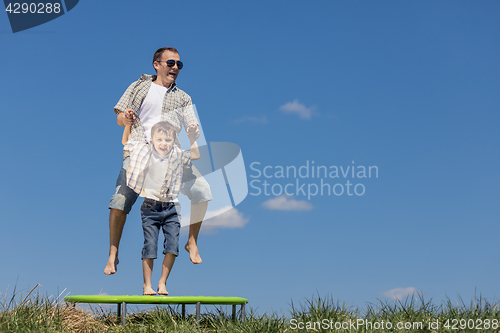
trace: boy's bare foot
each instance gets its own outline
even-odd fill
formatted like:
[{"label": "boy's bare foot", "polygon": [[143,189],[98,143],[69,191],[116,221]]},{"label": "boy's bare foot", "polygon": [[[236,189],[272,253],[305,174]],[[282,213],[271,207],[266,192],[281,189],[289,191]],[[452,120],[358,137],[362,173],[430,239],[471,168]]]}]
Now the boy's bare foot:
[{"label": "boy's bare foot", "polygon": [[117,257],[113,259],[114,258],[110,257],[104,270],[104,274],[109,275],[115,274],[117,270],[117,267],[116,267],[119,263],[119,261]]},{"label": "boy's bare foot", "polygon": [[161,295],[165,295],[165,296],[169,294],[166,289],[166,286],[164,285],[159,285],[158,288],[158,294]]},{"label": "boy's bare foot", "polygon": [[143,295],[156,295],[157,293],[153,290],[151,286],[143,286]]},{"label": "boy's bare foot", "polygon": [[202,260],[199,254],[197,245],[194,243],[190,245],[189,246],[189,242],[185,245],[185,249],[190,255],[190,259],[193,263],[194,264],[198,264],[202,263]]}]

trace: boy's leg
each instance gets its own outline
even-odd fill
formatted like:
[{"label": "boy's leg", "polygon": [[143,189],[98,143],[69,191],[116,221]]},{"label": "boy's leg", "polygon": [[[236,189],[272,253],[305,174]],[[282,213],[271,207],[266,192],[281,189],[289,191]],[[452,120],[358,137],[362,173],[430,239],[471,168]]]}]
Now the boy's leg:
[{"label": "boy's leg", "polygon": [[158,293],[161,295],[168,295],[166,288],[166,282],[179,251],[180,220],[180,204],[171,202],[163,204],[164,222],[162,225],[164,237],[164,250],[163,252],[165,256],[163,261],[161,277],[158,284]]},{"label": "boy's leg", "polygon": [[110,211],[109,223],[110,241],[110,247],[108,261],[104,270],[105,275],[111,275],[115,273],[117,269],[116,266],[119,262],[118,257],[118,250],[120,241],[127,215],[130,211],[133,205],[137,199],[138,195],[126,185],[126,175],[130,162],[130,157],[125,157],[123,161],[122,166],[116,184],[115,194],[112,196],[109,207]]},{"label": "boy's leg", "polygon": [[153,272],[154,259],[150,258],[146,258],[142,260],[143,274],[143,278],[144,282],[143,287],[143,295],[156,295],[156,293],[152,288],[151,282],[152,270]]},{"label": "boy's leg", "polygon": [[144,295],[156,295],[156,292],[152,289],[151,278],[153,267],[153,262],[157,254],[158,238],[161,220],[162,218],[161,203],[159,207],[154,200],[149,199],[145,199],[141,207],[141,215],[144,240],[144,244],[142,252],[143,268],[143,279],[144,277],[143,292]]},{"label": "boy's leg", "polygon": [[176,256],[175,255],[171,253],[166,253],[163,261],[161,277],[158,284],[158,294],[161,295],[168,295],[168,293],[166,289],[166,282],[175,261]]}]

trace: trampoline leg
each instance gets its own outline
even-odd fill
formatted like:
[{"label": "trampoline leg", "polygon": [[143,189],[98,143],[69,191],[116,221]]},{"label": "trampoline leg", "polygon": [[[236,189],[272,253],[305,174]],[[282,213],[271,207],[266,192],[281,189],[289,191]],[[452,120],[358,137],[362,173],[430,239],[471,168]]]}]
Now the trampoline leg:
[{"label": "trampoline leg", "polygon": [[241,311],[240,318],[241,322],[243,322],[245,318],[245,303],[242,303],[241,306]]},{"label": "trampoline leg", "polygon": [[121,319],[122,325],[125,325],[126,321],[126,311],[127,313],[126,306],[126,302],[122,302],[122,321]]},{"label": "trampoline leg", "polygon": [[233,304],[232,307],[232,320],[235,320],[236,318],[236,306],[237,308],[236,304]]},{"label": "trampoline leg", "polygon": [[182,317],[185,318],[185,304],[182,304]]},{"label": "trampoline leg", "polygon": [[199,300],[196,304],[196,321],[198,325],[200,321],[200,313],[201,303]]},{"label": "trampoline leg", "polygon": [[121,320],[121,304],[119,303],[117,303],[117,318],[118,324]]}]

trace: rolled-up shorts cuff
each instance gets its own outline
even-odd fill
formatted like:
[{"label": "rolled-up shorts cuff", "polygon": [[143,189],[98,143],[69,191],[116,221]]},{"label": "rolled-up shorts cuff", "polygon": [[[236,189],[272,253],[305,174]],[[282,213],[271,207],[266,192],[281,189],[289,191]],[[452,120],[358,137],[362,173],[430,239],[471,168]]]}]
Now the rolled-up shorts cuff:
[{"label": "rolled-up shorts cuff", "polygon": [[130,162],[130,157],[126,156],[123,160],[122,167],[119,174],[116,184],[115,192],[111,198],[110,203],[108,208],[121,210],[128,214],[131,210],[138,197],[138,194],[127,186],[126,182],[126,178],[127,170],[129,166]]},{"label": "rolled-up shorts cuff", "polygon": [[197,204],[202,202],[209,201],[213,200],[210,187],[208,183],[194,165],[191,165],[192,169],[187,171],[192,173],[189,175],[184,175],[183,180],[187,178],[187,181],[183,181],[180,190],[181,193],[187,196],[190,200],[192,204]]}]

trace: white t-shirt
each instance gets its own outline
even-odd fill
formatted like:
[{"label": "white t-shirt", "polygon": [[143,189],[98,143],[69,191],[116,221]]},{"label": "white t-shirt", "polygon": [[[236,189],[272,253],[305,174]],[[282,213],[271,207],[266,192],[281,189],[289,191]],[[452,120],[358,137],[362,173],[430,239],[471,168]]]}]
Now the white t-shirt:
[{"label": "white t-shirt", "polygon": [[164,158],[160,157],[157,153],[153,152],[151,154],[148,167],[144,172],[146,173],[144,180],[143,188],[139,196],[159,201],[167,201],[178,202],[177,198],[164,199],[160,198],[161,193],[161,189],[165,180],[166,173],[168,168],[169,158],[172,152],[171,150]]},{"label": "white t-shirt", "polygon": [[147,140],[149,142],[151,138],[151,128],[157,123],[161,120],[161,112],[165,95],[168,89],[153,82],[149,90],[147,95],[138,111],[138,115],[141,121],[142,126]]}]

